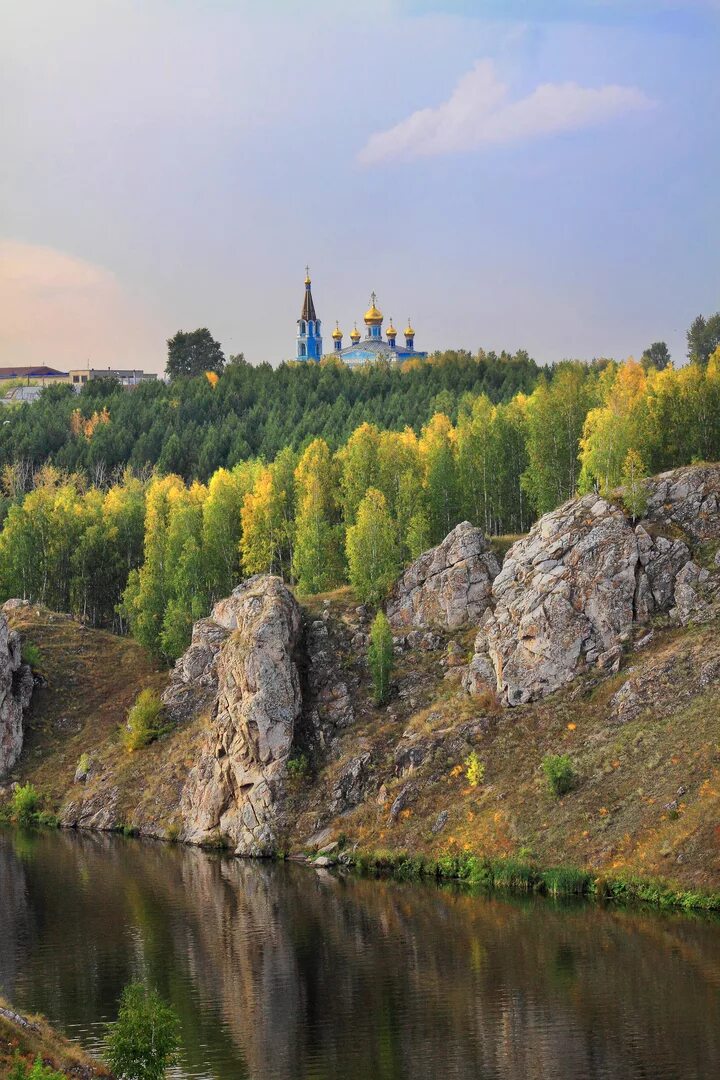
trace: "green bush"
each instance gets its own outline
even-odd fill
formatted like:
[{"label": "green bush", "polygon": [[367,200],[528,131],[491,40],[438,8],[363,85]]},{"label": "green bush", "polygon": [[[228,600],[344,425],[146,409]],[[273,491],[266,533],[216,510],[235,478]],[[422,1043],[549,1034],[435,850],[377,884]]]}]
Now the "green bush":
[{"label": "green bush", "polygon": [[19,824],[26,825],[35,821],[40,804],[40,795],[35,786],[28,782],[14,791],[11,802],[11,808],[12,814]]},{"label": "green bush", "polygon": [[36,671],[42,668],[44,660],[43,656],[39,648],[31,642],[25,642],[22,647],[22,662],[30,666],[32,670]]},{"label": "green bush", "polygon": [[370,642],[368,650],[368,660],[374,691],[374,700],[377,705],[381,705],[386,702],[389,694],[390,677],[394,664],[392,632],[388,620],[383,612],[379,611],[373,622],[370,633]]},{"label": "green bush", "polygon": [[124,990],[121,997],[117,1022],[111,1023],[105,1041],[107,1062],[115,1075],[135,1080],[162,1080],[166,1075],[168,1068],[176,1062],[179,1048],[179,1019],[174,1010],[163,1002],[155,991],[147,988],[141,983],[131,983]]},{"label": "green bush", "polygon": [[65,1073],[57,1071],[43,1064],[39,1055],[33,1065],[29,1066],[17,1053],[7,1080],[67,1080]]},{"label": "green bush", "polygon": [[485,765],[479,758],[476,752],[473,750],[465,760],[466,772],[466,777],[471,787],[476,787],[483,782],[485,773]]},{"label": "green bush", "polygon": [[155,740],[163,731],[162,719],[163,715],[163,709],[158,692],[148,688],[139,693],[134,704],[128,712],[127,723],[122,732],[122,742],[126,749],[130,752],[140,749]]},{"label": "green bush", "polygon": [[546,755],[542,761],[542,766],[550,792],[557,797],[567,794],[573,787],[575,780],[575,774],[571,760],[567,754],[561,755]]},{"label": "green bush", "polygon": [[301,779],[307,775],[309,767],[309,761],[308,757],[304,752],[289,759],[287,763],[287,771],[289,776],[294,779]]}]

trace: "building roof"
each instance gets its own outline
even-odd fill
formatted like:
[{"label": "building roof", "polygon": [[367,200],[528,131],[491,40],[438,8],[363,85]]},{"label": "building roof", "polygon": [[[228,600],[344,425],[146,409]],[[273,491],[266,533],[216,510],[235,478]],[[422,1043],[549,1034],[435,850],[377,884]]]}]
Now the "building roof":
[{"label": "building roof", "polygon": [[22,378],[67,377],[67,372],[62,372],[45,365],[38,365],[34,366],[0,367],[0,379]]},{"label": "building roof", "polygon": [[400,346],[392,347],[388,342],[381,339],[366,338],[362,341],[344,348],[337,353],[342,359],[349,360],[356,359],[360,360],[375,359],[385,357],[391,360],[396,359],[408,359],[413,357],[424,358],[428,354]]},{"label": "building roof", "polygon": [[317,319],[311,289],[311,281],[309,272],[309,268],[306,267],[305,290],[305,294],[301,317],[304,321],[317,321]]}]

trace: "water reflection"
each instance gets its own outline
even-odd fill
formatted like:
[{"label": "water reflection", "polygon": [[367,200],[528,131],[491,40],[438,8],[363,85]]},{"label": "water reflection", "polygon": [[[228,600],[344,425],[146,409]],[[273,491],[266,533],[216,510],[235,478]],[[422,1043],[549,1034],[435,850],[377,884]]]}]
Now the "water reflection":
[{"label": "water reflection", "polygon": [[299,867],[247,863],[188,850],[97,835],[0,833],[0,989],[20,1006],[40,1010],[90,1047],[98,1044],[103,1021],[111,1017],[121,986],[135,975],[150,978],[179,1011],[183,1026],[183,1077],[261,1080],[471,1077],[504,1080],[535,1078],[699,1078],[720,1076],[720,924],[706,920],[476,897],[433,888],[340,878]]}]

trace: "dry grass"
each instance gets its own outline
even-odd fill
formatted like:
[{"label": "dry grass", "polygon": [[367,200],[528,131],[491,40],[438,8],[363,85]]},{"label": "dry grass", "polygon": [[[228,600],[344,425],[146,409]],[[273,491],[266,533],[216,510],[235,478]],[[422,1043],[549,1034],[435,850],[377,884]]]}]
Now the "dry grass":
[{"label": "dry grass", "polygon": [[39,1055],[45,1065],[74,1077],[89,1080],[94,1077],[112,1078],[110,1072],[101,1064],[84,1053],[81,1048],[54,1031],[43,1017],[34,1015],[30,1016],[20,1015],[20,1020],[15,1020],[18,1015],[9,1003],[0,997],[0,1078],[8,1076],[15,1055],[19,1054],[31,1064]]}]

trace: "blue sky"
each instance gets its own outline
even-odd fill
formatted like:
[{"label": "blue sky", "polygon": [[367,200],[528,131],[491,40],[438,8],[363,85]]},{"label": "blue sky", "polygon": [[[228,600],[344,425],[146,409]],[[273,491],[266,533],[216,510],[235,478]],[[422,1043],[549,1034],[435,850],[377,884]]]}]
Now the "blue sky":
[{"label": "blue sky", "polygon": [[336,317],[347,335],[375,289],[382,309],[399,323],[412,316],[419,347],[525,348],[539,360],[637,354],[654,339],[666,339],[677,362],[684,357],[684,331],[695,314],[720,309],[719,1],[515,0],[368,0],[363,6],[327,0],[103,0],[4,0],[0,66],[2,162],[0,169],[0,362],[164,366],[165,341],[176,329],[207,325],[229,351],[276,363],[292,354],[305,262],[311,265],[316,303],[328,337]]}]

